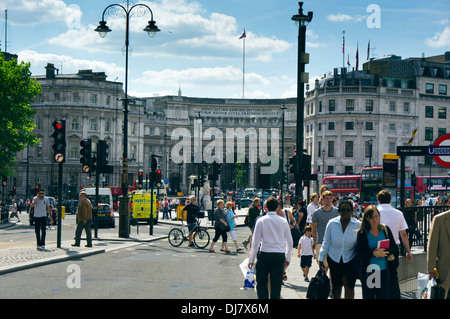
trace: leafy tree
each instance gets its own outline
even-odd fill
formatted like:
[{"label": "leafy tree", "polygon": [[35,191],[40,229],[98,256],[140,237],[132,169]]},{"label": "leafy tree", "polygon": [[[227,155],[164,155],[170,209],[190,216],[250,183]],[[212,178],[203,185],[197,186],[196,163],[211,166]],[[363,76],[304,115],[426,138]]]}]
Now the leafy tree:
[{"label": "leafy tree", "polygon": [[35,126],[32,117],[36,112],[30,106],[34,99],[41,91],[39,83],[35,80],[31,79],[30,64],[22,62],[18,64],[16,59],[5,61],[2,53],[0,53],[0,153],[0,176],[5,176],[12,175],[15,170],[11,169],[17,165],[15,158],[16,153],[24,149],[28,145],[33,146],[40,142],[36,135],[32,132]]}]

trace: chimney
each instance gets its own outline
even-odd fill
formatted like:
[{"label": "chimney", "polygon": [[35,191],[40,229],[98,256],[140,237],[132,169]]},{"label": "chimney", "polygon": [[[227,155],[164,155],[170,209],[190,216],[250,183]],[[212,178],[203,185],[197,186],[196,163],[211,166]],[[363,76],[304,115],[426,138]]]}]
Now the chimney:
[{"label": "chimney", "polygon": [[55,77],[55,73],[56,67],[55,69],[54,64],[48,63],[46,67],[45,66],[46,72],[46,78],[50,78],[54,79]]}]

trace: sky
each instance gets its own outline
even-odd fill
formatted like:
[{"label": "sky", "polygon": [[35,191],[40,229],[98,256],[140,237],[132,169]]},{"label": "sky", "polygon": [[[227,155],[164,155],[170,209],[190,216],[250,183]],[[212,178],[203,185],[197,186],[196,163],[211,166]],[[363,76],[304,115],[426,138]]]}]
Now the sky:
[{"label": "sky", "polygon": [[[151,17],[150,12],[141,12],[135,6],[130,19],[130,44],[128,90],[130,95],[141,97],[177,95],[180,87],[183,96],[209,98],[283,98],[296,97],[297,75],[298,29],[291,19],[299,10],[298,1],[290,0],[155,0],[133,2],[147,4],[153,12],[153,18],[161,31],[152,39],[143,31]],[[306,68],[311,83],[320,76],[331,73],[334,69],[350,62],[350,68],[356,67],[356,52],[358,48],[360,71],[367,58],[368,45],[370,40],[370,57],[377,58],[393,54],[403,58],[440,55],[450,50],[450,0],[400,0],[394,1],[378,0],[317,0],[303,2],[304,14],[313,11],[313,18],[307,27],[306,50],[311,56]],[[127,4],[118,0],[1,0],[0,5],[0,32],[1,50],[10,52],[18,55],[20,61],[30,62],[32,75],[44,75],[46,63],[53,63],[61,74],[75,74],[80,70],[90,69],[95,72],[105,72],[109,81],[125,82],[125,17],[119,14],[105,15],[105,20],[112,31],[103,39],[94,31],[102,17],[103,10],[111,4]],[[343,57],[343,31],[345,31],[345,53]],[[245,30],[246,39],[239,39]],[[7,24],[5,24],[5,10],[7,10]],[[117,13],[124,12],[117,6]]]}]

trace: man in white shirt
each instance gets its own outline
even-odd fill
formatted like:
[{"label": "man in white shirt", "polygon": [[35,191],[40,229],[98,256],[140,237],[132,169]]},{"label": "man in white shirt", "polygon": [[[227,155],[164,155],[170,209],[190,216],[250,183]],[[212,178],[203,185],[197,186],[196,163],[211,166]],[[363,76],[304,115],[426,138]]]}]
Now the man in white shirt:
[{"label": "man in white shirt", "polygon": [[307,218],[306,223],[309,224],[307,225],[312,224],[312,216],[315,210],[316,210],[320,207],[318,203],[319,197],[317,193],[313,193],[310,197],[310,202],[308,206],[307,207]]},{"label": "man in white shirt", "polygon": [[258,252],[257,261],[255,267],[257,287],[257,294],[259,299],[269,299],[268,285],[268,277],[270,273],[270,285],[271,289],[270,294],[270,299],[280,299],[281,288],[284,269],[290,262],[293,247],[293,243],[289,225],[286,219],[281,217],[275,213],[280,203],[275,198],[271,197],[265,201],[269,212],[264,216],[258,218],[256,222],[253,234],[249,259],[248,268],[252,270]]},{"label": "man in white shirt", "polygon": [[37,248],[45,248],[45,243],[47,220],[47,213],[52,221],[52,216],[48,197],[45,197],[44,194],[45,194],[44,189],[39,189],[36,197],[34,197],[30,207],[34,209],[34,215],[35,229],[37,244]]},{"label": "man in white shirt", "polygon": [[[391,197],[390,191],[382,190],[377,195],[377,199],[379,204],[378,208],[380,216],[380,223],[386,225],[390,228],[397,245],[400,245],[400,237],[401,235],[402,242],[406,250],[406,260],[410,265],[412,262],[412,256],[406,231],[408,226],[402,212],[396,209],[390,205]],[[389,288],[390,299],[400,299],[400,289],[399,287],[397,270],[398,266],[398,260],[389,262],[388,265],[390,276],[390,290]]]}]

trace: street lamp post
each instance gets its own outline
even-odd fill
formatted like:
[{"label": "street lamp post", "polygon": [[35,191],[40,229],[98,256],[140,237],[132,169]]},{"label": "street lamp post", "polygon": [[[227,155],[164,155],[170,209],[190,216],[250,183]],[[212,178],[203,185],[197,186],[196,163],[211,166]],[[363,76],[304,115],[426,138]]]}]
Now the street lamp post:
[{"label": "street lamp post", "polygon": [[372,150],[373,152],[372,146],[373,148],[373,141],[371,137],[368,141],[369,145],[369,167],[372,167]]},{"label": "street lamp post", "polygon": [[[305,70],[305,66],[309,61],[309,55],[305,53],[306,41],[306,27],[312,19],[313,15],[311,11],[306,15],[303,14],[303,2],[299,2],[299,12],[291,18],[295,22],[299,29],[298,42],[298,63],[297,86],[297,132],[296,137],[297,157],[297,166],[301,171],[303,160],[303,149],[304,127],[304,105],[305,101],[304,94],[304,84],[308,82],[308,74],[304,72]],[[303,199],[302,187],[304,178],[303,174],[300,174],[296,181],[296,196],[298,197],[296,202]]]},{"label": "street lamp post", "polygon": [[284,194],[283,190],[284,186],[285,178],[286,177],[284,169],[284,150],[285,122],[285,111],[287,108],[284,102],[280,109],[282,110],[282,134],[281,141],[282,139],[281,156],[281,181],[280,185],[281,191],[281,199],[282,207],[284,207],[284,199],[283,194]]},{"label": "street lamp post", "polygon": [[142,16],[148,10],[152,16],[147,27],[143,31],[147,32],[150,37],[154,37],[156,33],[160,31],[153,19],[153,13],[149,6],[142,4],[136,4],[130,7],[129,1],[128,0],[126,6],[118,4],[111,4],[104,9],[101,20],[98,27],[94,31],[98,32],[103,39],[111,30],[106,24],[105,17],[105,13],[111,14],[115,14],[117,9],[125,14],[126,22],[125,51],[125,97],[123,100],[124,111],[123,130],[123,155],[122,182],[121,186],[122,190],[122,197],[120,198],[119,213],[119,237],[128,238],[129,236],[128,193],[128,167],[127,163],[128,151],[128,106],[129,102],[128,95],[128,67],[129,45],[129,23],[133,10],[137,7],[137,15]]}]

